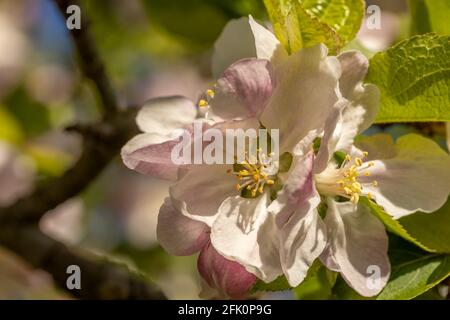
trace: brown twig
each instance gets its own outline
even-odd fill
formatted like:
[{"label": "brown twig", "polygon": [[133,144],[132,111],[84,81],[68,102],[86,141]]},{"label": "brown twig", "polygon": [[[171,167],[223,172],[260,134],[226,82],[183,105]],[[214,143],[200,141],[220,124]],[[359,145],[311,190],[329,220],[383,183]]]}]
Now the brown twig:
[{"label": "brown twig", "polygon": [[[37,227],[38,220],[48,211],[83,191],[94,180],[119,152],[122,145],[139,131],[134,122],[136,109],[119,110],[115,95],[88,29],[85,13],[81,30],[70,30],[79,54],[81,68],[85,75],[93,81],[100,95],[104,113],[103,120],[92,125],[74,125],[69,130],[79,132],[83,137],[83,148],[81,156],[74,166],[63,175],[40,186],[31,194],[7,208],[0,209],[0,243],[20,256],[37,268],[41,268],[52,274],[56,283],[63,289],[80,298],[97,299],[165,299],[164,294],[151,283],[132,274],[126,269],[107,261],[103,261],[62,244],[42,234]],[[69,290],[66,285],[67,267],[73,264],[79,266],[82,272],[82,290]],[[69,4],[79,5],[79,1],[55,0],[63,16]]]},{"label": "brown twig", "polygon": [[[71,34],[80,59],[78,60],[84,75],[88,78],[92,80],[98,91],[101,99],[101,105],[105,111],[103,116],[108,117],[113,112],[118,111],[118,106],[114,91],[105,70],[104,65],[98,53],[91,34],[89,31],[89,26],[90,22],[85,12],[85,10],[81,9],[81,28],[71,30]],[[67,8],[71,5],[76,5],[83,8],[78,0],[55,0],[63,16],[65,16]]]},{"label": "brown twig", "polygon": [[83,139],[83,148],[81,156],[74,166],[66,172],[63,176],[47,182],[38,187],[32,194],[20,200],[9,207],[0,209],[0,223],[5,224],[36,223],[48,211],[54,208],[58,205],[75,196],[86,188],[102,171],[119,152],[121,147],[133,136],[139,131],[136,126],[134,120],[136,109],[131,109],[127,111],[116,113],[114,117],[107,122],[103,121],[94,125],[90,126],[92,132],[98,133],[87,136]]},{"label": "brown twig", "polygon": [[[164,294],[160,291],[148,280],[134,274],[125,267],[97,257],[89,253],[67,247],[43,234],[35,227],[28,226],[15,229],[9,227],[0,229],[0,240],[3,245],[16,253],[33,266],[45,270],[51,274],[56,284],[65,289],[75,297],[86,299],[165,299]],[[68,289],[66,282],[68,277],[67,268],[71,265],[77,265],[81,271],[80,275],[81,289]]]}]

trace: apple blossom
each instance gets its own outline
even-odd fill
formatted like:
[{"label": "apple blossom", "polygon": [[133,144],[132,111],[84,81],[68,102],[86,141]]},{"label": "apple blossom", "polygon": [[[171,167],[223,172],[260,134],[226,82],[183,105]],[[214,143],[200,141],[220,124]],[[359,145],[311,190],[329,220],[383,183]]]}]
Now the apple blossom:
[{"label": "apple blossom", "polygon": [[[322,45],[304,49],[289,56],[272,33],[250,18],[232,21],[225,28],[215,46],[214,73],[220,74],[214,86],[206,91],[197,104],[198,113],[193,102],[181,97],[164,98],[151,101],[138,115],[137,122],[144,133],[130,141],[122,150],[123,162],[132,169],[155,176],[176,179],[159,214],[158,238],[164,248],[174,255],[189,255],[200,251],[198,268],[208,286],[215,287],[222,296],[243,297],[257,278],[269,282],[284,274],[292,287],[303,281],[310,266],[319,257],[328,268],[340,272],[349,285],[363,295],[372,296],[380,291],[389,277],[390,267],[387,255],[387,236],[383,225],[360,200],[366,196],[397,218],[419,210],[430,212],[440,208],[450,193],[450,172],[441,168],[449,168],[449,156],[434,143],[416,135],[403,136],[395,144],[386,137],[371,137],[355,142],[355,137],[371,125],[379,108],[379,91],[376,86],[362,83],[368,68],[367,58],[355,51],[345,52],[336,57],[328,56],[326,47]],[[258,128],[279,129],[279,155],[279,161],[258,150],[257,157],[232,164],[200,164],[178,165],[171,161],[171,150],[180,143],[182,136],[173,136],[174,130],[183,126],[191,134],[194,120],[207,127],[220,130]],[[369,286],[367,282],[372,266],[380,268],[379,287]],[[324,198],[327,206],[325,220],[320,216],[318,207]],[[343,163],[335,161],[336,153],[346,153]],[[235,38],[236,33],[242,34],[246,41]],[[318,151],[313,148],[318,140],[320,144]]]}]

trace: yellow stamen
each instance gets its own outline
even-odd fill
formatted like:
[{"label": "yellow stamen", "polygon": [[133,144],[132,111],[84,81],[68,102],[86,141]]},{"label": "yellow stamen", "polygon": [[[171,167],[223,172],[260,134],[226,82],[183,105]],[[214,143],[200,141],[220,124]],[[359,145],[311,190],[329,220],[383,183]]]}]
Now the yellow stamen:
[{"label": "yellow stamen", "polygon": [[[266,170],[271,161],[271,157],[269,154],[269,158],[262,153],[262,149],[258,149],[257,157],[249,157],[248,153],[246,153],[246,159],[239,163],[245,168],[238,171],[233,172],[236,177],[241,182],[236,186],[239,191],[243,189],[251,191],[252,198],[259,194],[263,194],[265,185],[269,186],[275,184],[273,177],[268,174]],[[254,158],[253,160],[249,164],[250,158]]]},{"label": "yellow stamen", "polygon": [[207,107],[209,105],[207,101],[203,99],[202,99],[198,102],[198,106],[201,107]]}]

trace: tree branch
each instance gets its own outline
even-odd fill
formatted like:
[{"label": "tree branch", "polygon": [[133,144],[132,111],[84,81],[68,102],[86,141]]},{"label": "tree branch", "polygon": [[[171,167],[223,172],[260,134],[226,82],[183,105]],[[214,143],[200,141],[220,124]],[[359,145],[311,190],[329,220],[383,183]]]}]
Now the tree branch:
[{"label": "tree branch", "polygon": [[[133,274],[125,267],[106,260],[102,261],[93,255],[70,248],[44,235],[35,227],[24,227],[13,229],[9,227],[0,228],[0,240],[3,245],[16,253],[33,266],[49,272],[58,286],[76,297],[86,299],[165,299],[164,294],[153,284],[139,276]],[[66,271],[69,265],[76,265],[80,267],[81,273],[81,289],[68,290],[66,282],[69,275]]]},{"label": "tree branch", "polygon": [[135,123],[135,119],[136,109],[131,109],[126,111],[115,113],[113,118],[90,126],[92,134],[86,133],[83,140],[83,148],[82,153],[77,163],[62,176],[49,181],[43,184],[39,187],[30,195],[18,201],[10,207],[0,209],[0,224],[36,223],[48,211],[54,208],[58,205],[75,196],[86,188],[102,171],[119,152],[122,146],[132,137],[138,133],[138,129]]},{"label": "tree branch", "polygon": [[[81,28],[70,30],[72,37],[80,59],[79,60],[81,68],[85,76],[93,81],[99,93],[105,113],[104,114],[107,118],[110,114],[110,112],[118,111],[118,106],[114,91],[108,77],[107,77],[104,65],[98,53],[91,34],[89,31],[89,27],[90,21],[82,8],[81,21]],[[56,3],[62,15],[65,16],[67,8],[71,5],[76,5],[83,8],[78,0],[55,0]]]},{"label": "tree branch", "polygon": [[[98,55],[88,29],[85,14],[81,30],[71,30],[72,36],[79,54],[81,67],[86,76],[93,81],[100,95],[104,113],[103,121],[89,126],[74,126],[69,129],[83,135],[83,148],[81,156],[74,166],[61,177],[51,180],[37,188],[33,193],[7,208],[0,209],[0,243],[16,253],[35,267],[48,271],[59,286],[79,298],[98,299],[165,299],[164,295],[151,283],[132,274],[126,269],[106,261],[101,262],[87,254],[66,246],[42,234],[37,227],[38,221],[45,213],[81,192],[94,180],[119,152],[123,144],[138,132],[135,120],[136,109],[119,111],[114,92],[106,75],[104,66]],[[69,291],[66,285],[67,267],[72,264],[80,266],[82,274],[82,289]],[[63,15],[70,4],[79,5],[79,1],[55,0]]]}]

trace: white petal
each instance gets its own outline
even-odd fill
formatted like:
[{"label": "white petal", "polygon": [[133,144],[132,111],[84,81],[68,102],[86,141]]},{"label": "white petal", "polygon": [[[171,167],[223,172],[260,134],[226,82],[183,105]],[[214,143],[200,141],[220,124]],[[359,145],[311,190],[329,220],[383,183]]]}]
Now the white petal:
[{"label": "white petal", "polygon": [[338,57],[342,70],[342,74],[339,82],[341,94],[348,99],[352,99],[351,98],[356,87],[358,85],[363,81],[366,75],[368,69],[369,63],[367,58],[363,54],[358,51],[348,51],[341,53]]},{"label": "white petal", "polygon": [[361,204],[356,205],[350,202],[338,203],[331,199],[328,199],[328,209],[325,221],[328,231],[328,240],[330,244],[328,251],[332,256],[332,260],[338,265],[342,275],[346,282],[359,293],[364,296],[373,296],[379,293],[386,284],[390,274],[390,264],[387,253],[388,245],[388,240],[384,226],[375,216],[371,214],[370,209]]},{"label": "white petal", "polygon": [[192,101],[182,96],[171,96],[152,99],[145,103],[138,113],[136,120],[137,124],[141,131],[149,133],[154,133],[163,136],[169,136],[174,130],[186,127],[193,122],[197,114],[196,107]]},{"label": "white petal", "polygon": [[280,150],[289,151],[312,130],[322,128],[331,110],[338,99],[338,80],[340,76],[340,65],[336,57],[327,57],[327,48],[321,44],[314,47],[304,49],[290,56],[275,69],[277,84],[272,96],[261,117],[262,124],[268,128],[280,130]]},{"label": "white petal", "polygon": [[396,154],[391,158],[375,160],[373,167],[368,170],[372,174],[368,177],[361,177],[360,182],[370,183],[373,179],[378,182],[378,187],[372,186],[365,188],[367,192],[371,192],[379,205],[383,206],[386,211],[394,217],[398,218],[416,211],[432,212],[440,208],[446,201],[450,193],[450,156],[433,141],[416,134],[409,134],[399,138],[395,146]]},{"label": "white petal", "polygon": [[343,125],[342,116],[343,110],[350,104],[347,100],[341,97],[335,104],[332,109],[326,122],[325,121],[324,131],[320,146],[314,165],[314,169],[315,173],[319,173],[326,169],[330,160],[332,157],[334,152],[338,151],[339,142],[343,139],[347,140],[349,136],[352,143],[356,133],[353,131],[345,131]]},{"label": "white petal", "polygon": [[169,198],[166,199],[160,210],[158,217],[157,234],[158,240],[163,248],[172,255],[191,255],[201,250],[209,241],[209,227],[202,223],[186,217],[173,206]]},{"label": "white petal", "polygon": [[322,252],[326,246],[326,227],[319,215],[316,208],[320,201],[320,197],[317,193],[316,196],[301,204],[293,214],[289,220],[282,228],[280,232],[280,255],[282,268],[290,285],[294,287],[298,286],[305,278],[308,270],[314,261]]},{"label": "white petal", "polygon": [[308,202],[311,197],[315,197],[317,193],[314,186],[313,175],[313,166],[314,154],[312,150],[306,156],[294,158],[286,179],[283,183],[282,190],[278,191],[276,199],[270,204],[268,210],[276,216],[276,222],[278,227],[281,228],[289,219],[297,209],[300,206]]},{"label": "white petal", "polygon": [[284,48],[272,32],[268,30],[263,26],[259,24],[254,20],[252,16],[249,16],[249,23],[255,40],[256,58],[270,60],[273,64],[277,64],[283,61],[288,55]]},{"label": "white petal", "polygon": [[219,208],[224,200],[229,197],[238,194],[236,187],[236,177],[226,172],[233,166],[225,165],[204,165],[197,165],[190,168],[169,190],[174,206],[186,216],[198,221],[203,222],[209,226],[212,226],[219,211]]},{"label": "white petal", "polygon": [[[324,138],[327,142],[323,147],[328,147],[328,154],[330,157],[334,151],[342,151],[348,153],[351,149],[355,136],[368,128],[374,121],[379,109],[380,91],[375,85],[362,83],[367,72],[368,66],[368,59],[358,51],[349,51],[341,54],[338,57],[342,69],[342,73],[339,82],[340,91],[344,99],[348,103],[340,102],[341,111],[337,118],[333,121],[334,114],[330,114],[331,119],[328,119]],[[323,162],[317,167],[322,171],[326,166]],[[331,135],[329,131],[334,125],[334,131]]]},{"label": "white petal", "polygon": [[275,61],[281,59],[287,55],[284,49],[274,35],[268,30],[254,21],[252,17],[243,17],[239,19],[230,21],[225,27],[215,44],[212,62],[212,67],[214,78],[218,78],[228,66],[244,58],[257,58]]},{"label": "white petal", "polygon": [[[357,135],[369,127],[374,121],[379,110],[380,100],[380,91],[374,84],[362,84],[367,72],[369,63],[366,57],[361,53],[357,51],[348,51],[338,55],[342,70],[342,74],[339,82],[340,90],[344,98],[352,103],[344,111],[342,115],[343,127],[343,132],[350,130],[355,131]],[[340,142],[339,150],[348,151],[353,141],[347,137]]]},{"label": "white petal", "polygon": [[240,196],[230,197],[225,200],[219,210],[220,212],[211,229],[211,241],[215,249],[222,255],[231,260],[241,263],[247,270],[266,282],[272,281],[281,274],[275,222],[273,216],[267,212],[268,197],[267,193],[255,199],[247,199]]}]

